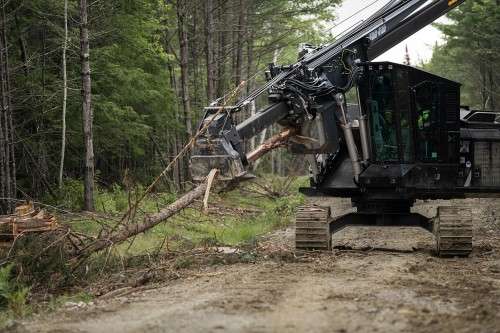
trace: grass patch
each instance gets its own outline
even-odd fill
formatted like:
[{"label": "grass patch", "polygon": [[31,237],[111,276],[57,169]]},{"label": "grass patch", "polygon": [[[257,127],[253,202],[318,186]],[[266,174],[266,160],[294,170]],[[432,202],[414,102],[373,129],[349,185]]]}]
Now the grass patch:
[{"label": "grass patch", "polygon": [[[0,322],[7,319],[28,314],[32,311],[38,312],[42,309],[39,304],[29,305],[27,293],[42,294],[54,294],[48,300],[44,300],[43,311],[51,311],[68,302],[90,302],[93,295],[80,291],[98,283],[121,285],[116,279],[117,274],[127,280],[127,275],[155,264],[167,250],[180,251],[201,247],[254,245],[258,237],[272,231],[286,226],[292,222],[296,208],[303,203],[304,199],[298,192],[298,187],[306,185],[307,179],[299,178],[293,182],[285,195],[281,197],[264,195],[241,188],[218,194],[212,193],[210,200],[211,211],[206,214],[197,207],[188,208],[167,221],[136,237],[132,240],[113,247],[110,252],[104,251],[96,254],[76,271],[69,270],[64,248],[53,247],[41,257],[33,256],[33,253],[40,253],[55,240],[37,236],[20,239],[15,267],[22,267],[20,281],[32,289],[24,288],[21,283],[13,285],[3,284],[0,276],[0,297],[5,304],[3,308],[9,311],[0,312]],[[139,188],[130,194],[117,185],[107,191],[100,189],[96,192],[96,209],[99,222],[89,214],[58,214],[60,223],[69,225],[72,230],[96,236],[103,224],[114,225],[127,209],[130,202],[134,202],[143,189]],[[153,213],[175,201],[177,195],[172,193],[156,193],[147,196],[141,205],[137,218],[141,219],[146,213]],[[68,210],[75,209],[81,188],[77,182],[72,181],[63,188],[69,189],[64,202],[54,205]],[[188,269],[196,263],[192,258],[181,255],[175,263],[175,269]],[[265,179],[266,183],[272,184],[275,179]],[[249,257],[247,261],[251,262],[254,258]]]},{"label": "grass patch", "polygon": [[[195,208],[189,208],[165,222],[146,232],[135,237],[132,243],[120,244],[113,249],[123,256],[155,252],[162,245],[168,249],[175,250],[221,245],[232,246],[253,243],[257,237],[287,225],[292,221],[295,210],[304,200],[302,195],[298,193],[298,187],[307,185],[307,177],[298,178],[291,182],[287,182],[284,178],[266,177],[261,182],[267,184],[273,192],[278,192],[279,187],[286,182],[287,186],[286,192],[283,197],[274,197],[240,188],[227,192],[211,195],[210,206],[214,207],[215,213],[206,214]],[[97,213],[109,216],[111,220],[99,222],[113,225],[112,217],[119,219],[127,209],[130,202],[134,202],[144,189],[140,187],[129,194],[117,185],[107,191],[97,190],[95,200]],[[156,193],[147,196],[141,205],[141,210],[138,215],[139,220],[145,213],[153,213],[175,201],[178,195],[170,193]],[[67,219],[73,230],[89,234],[96,234],[101,229],[101,225],[89,218]],[[74,192],[78,186],[70,182],[70,198],[78,197]],[[218,207],[224,208],[217,214]],[[68,207],[75,206],[68,203]]]},{"label": "grass patch", "polygon": [[26,287],[15,279],[14,264],[9,264],[0,268],[0,308],[1,312],[0,319],[0,327],[3,326],[8,319],[24,317],[30,312],[30,308],[27,304],[30,288]]},{"label": "grass patch", "polygon": [[[250,194],[239,189],[218,195],[214,195],[211,199],[211,204],[215,211],[219,206],[229,210],[219,214],[206,214],[197,209],[190,208],[185,210],[180,214],[161,224],[146,233],[138,235],[131,246],[124,244],[118,247],[122,254],[136,254],[146,251],[153,251],[161,244],[167,244],[170,249],[177,249],[219,245],[234,246],[251,243],[259,236],[284,227],[292,222],[296,208],[304,202],[303,196],[298,193],[298,188],[304,185],[304,178],[299,178],[293,184],[288,196],[274,199],[256,194]],[[153,205],[149,197],[145,205],[151,209]],[[236,209],[232,213],[231,209]]]}]

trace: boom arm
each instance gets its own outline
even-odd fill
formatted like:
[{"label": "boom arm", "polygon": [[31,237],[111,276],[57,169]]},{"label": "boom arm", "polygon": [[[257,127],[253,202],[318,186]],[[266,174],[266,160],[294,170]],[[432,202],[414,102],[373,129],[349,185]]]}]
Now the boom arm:
[{"label": "boom arm", "polygon": [[[226,107],[222,113],[215,111],[221,108],[216,100],[205,112],[200,128],[210,122],[208,132],[198,140],[191,159],[193,179],[202,179],[211,168],[219,168],[223,178],[232,179],[245,174],[246,161],[243,140],[249,139],[275,123],[288,127],[295,128],[300,135],[309,139],[307,143],[295,144],[291,147],[295,152],[307,154],[335,154],[339,148],[340,141],[349,142],[350,123],[346,116],[344,101],[339,96],[345,93],[355,84],[360,73],[357,64],[370,61],[465,1],[466,0],[390,0],[388,3],[366,20],[342,35],[335,42],[306,54],[296,63],[290,66],[276,67],[272,64],[269,71],[268,82],[231,107]],[[269,92],[270,105],[245,120],[236,126],[233,121],[233,115],[265,92]],[[339,136],[339,128],[342,128],[344,136]],[[349,151],[353,158],[357,151]]]},{"label": "boom arm", "polygon": [[392,0],[365,21],[356,26],[344,34],[336,41],[310,54],[274,77],[265,85],[254,91],[238,103],[239,107],[244,106],[268,90],[296,73],[301,69],[307,68],[308,71],[313,71],[322,66],[341,54],[344,49],[350,49],[359,46],[366,46],[366,52],[364,61],[371,61],[383,53],[464,2],[466,0]]}]

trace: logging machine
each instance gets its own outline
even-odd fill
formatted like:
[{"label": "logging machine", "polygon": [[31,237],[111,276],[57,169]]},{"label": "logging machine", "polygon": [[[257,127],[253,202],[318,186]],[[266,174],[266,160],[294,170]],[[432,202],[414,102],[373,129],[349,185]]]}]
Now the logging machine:
[{"label": "logging machine", "polygon": [[[342,35],[334,42],[323,47],[302,46],[297,63],[287,66],[269,65],[266,84],[232,106],[224,106],[221,99],[206,108],[200,127],[208,129],[197,141],[191,157],[191,169],[194,180],[203,180],[212,168],[220,169],[220,179],[232,181],[246,178],[249,160],[245,151],[245,141],[257,135],[267,127],[277,123],[292,134],[286,143],[292,153],[305,155],[310,165],[311,178],[310,187],[300,189],[307,196],[351,197],[353,211],[345,214],[332,214],[329,207],[307,205],[299,208],[296,218],[296,249],[331,249],[331,235],[349,225],[378,226],[418,226],[435,234],[437,242],[437,253],[441,256],[468,256],[472,250],[472,219],[470,207],[438,207],[437,216],[431,219],[410,211],[416,200],[450,199],[491,197],[500,194],[500,113],[468,110],[460,107],[460,84],[413,67],[387,62],[372,62],[375,58],[461,4],[464,0],[391,0],[367,19]],[[268,94],[269,105],[238,124],[234,120],[236,114],[262,94]],[[346,93],[358,98],[356,105],[346,103]]]}]

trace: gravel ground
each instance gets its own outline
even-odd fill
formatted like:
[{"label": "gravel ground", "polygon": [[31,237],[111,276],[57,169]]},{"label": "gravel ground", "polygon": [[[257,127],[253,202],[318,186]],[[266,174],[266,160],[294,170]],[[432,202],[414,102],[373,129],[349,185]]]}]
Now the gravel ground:
[{"label": "gravel ground", "polygon": [[[52,314],[19,324],[15,330],[26,332],[296,332],[500,332],[500,199],[470,199],[462,201],[432,202],[419,202],[414,210],[431,216],[438,205],[469,205],[474,211],[474,250],[469,258],[440,259],[433,255],[434,237],[423,230],[411,229],[347,228],[333,237],[336,248],[331,253],[292,255],[293,229],[279,231],[265,238],[261,245],[263,259],[254,263],[212,266],[204,268],[186,278],[173,281],[155,289],[104,300],[96,299],[94,305],[73,309],[64,309]],[[335,212],[347,208],[345,201],[337,200],[331,203]]]}]

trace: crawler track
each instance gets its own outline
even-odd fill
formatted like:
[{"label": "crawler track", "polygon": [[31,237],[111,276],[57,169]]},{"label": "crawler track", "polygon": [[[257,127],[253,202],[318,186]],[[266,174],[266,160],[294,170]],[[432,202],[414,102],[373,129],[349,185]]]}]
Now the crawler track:
[{"label": "crawler track", "polygon": [[438,207],[438,214],[435,220],[435,233],[437,244],[437,254],[442,257],[457,256],[468,256],[472,251],[472,239],[473,235],[472,228],[472,213],[470,208],[456,207]]},{"label": "crawler track", "polygon": [[328,207],[323,207],[315,205],[307,205],[299,207],[296,215],[295,242],[296,249],[301,250],[331,250],[331,235],[329,226],[330,210]]}]

